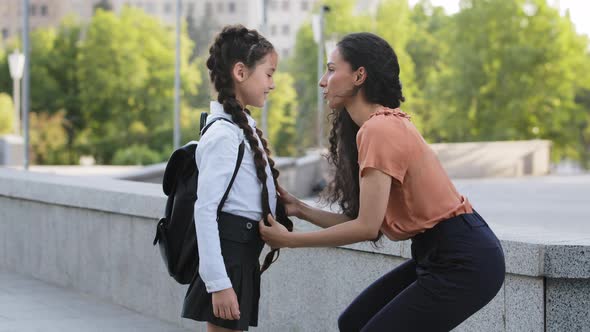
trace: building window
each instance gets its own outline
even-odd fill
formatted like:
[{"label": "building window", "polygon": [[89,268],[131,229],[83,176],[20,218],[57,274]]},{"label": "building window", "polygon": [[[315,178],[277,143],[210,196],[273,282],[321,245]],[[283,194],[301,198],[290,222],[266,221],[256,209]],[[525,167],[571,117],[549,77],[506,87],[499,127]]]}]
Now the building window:
[{"label": "building window", "polygon": [[212,4],[211,2],[207,2],[205,5],[205,15],[210,16],[212,15],[213,11]]},{"label": "building window", "polygon": [[167,2],[169,3],[166,3],[164,7],[164,11],[166,14],[170,14],[172,11],[172,7],[171,3]]},{"label": "building window", "polygon": [[288,57],[290,52],[289,53],[289,49],[283,49],[282,51],[284,59],[285,58],[286,58]]},{"label": "building window", "polygon": [[275,36],[277,32],[277,26],[275,25],[271,25],[271,27],[270,32],[272,36]]},{"label": "building window", "polygon": [[34,4],[33,3],[30,7],[30,16],[36,16],[37,8],[38,7]]},{"label": "building window", "polygon": [[309,9],[309,5],[308,1],[302,1],[301,4],[301,10],[304,11],[308,11]]},{"label": "building window", "polygon": [[48,8],[47,5],[42,5],[41,8],[41,16],[47,16],[48,12]]},{"label": "building window", "polygon": [[288,35],[290,31],[290,29],[289,25],[283,25],[282,30],[283,35]]},{"label": "building window", "polygon": [[236,4],[233,2],[229,2],[228,5],[228,10],[230,13],[234,13],[236,10]]},{"label": "building window", "polygon": [[272,10],[276,10],[277,8],[277,0],[269,0],[269,9]]},{"label": "building window", "polygon": [[151,13],[155,12],[154,11],[154,4],[151,2],[147,2],[146,5],[146,12]]},{"label": "building window", "polygon": [[188,3],[187,10],[187,14],[188,16],[192,16],[194,15],[195,5],[192,1],[191,3]]},{"label": "building window", "polygon": [[282,4],[282,8],[284,11],[288,11],[289,9],[289,2],[290,1],[286,0],[285,1],[284,0]]},{"label": "building window", "polygon": [[2,31],[2,35],[3,39],[7,39],[9,36],[9,32],[7,28],[3,28]]},{"label": "building window", "polygon": [[218,2],[217,5],[217,11],[220,13],[222,13],[224,8],[223,5],[223,3],[222,2]]}]

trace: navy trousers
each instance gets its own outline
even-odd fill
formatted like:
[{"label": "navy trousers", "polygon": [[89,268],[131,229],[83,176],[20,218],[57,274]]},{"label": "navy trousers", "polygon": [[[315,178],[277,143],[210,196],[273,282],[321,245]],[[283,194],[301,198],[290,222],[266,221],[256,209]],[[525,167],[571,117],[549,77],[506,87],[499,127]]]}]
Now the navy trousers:
[{"label": "navy trousers", "polygon": [[340,331],[358,331],[369,332],[392,331],[449,331],[461,323],[488,303],[499,291],[504,280],[505,272],[504,255],[499,241],[482,217],[475,213],[465,214],[443,221],[433,228],[412,238],[412,258],[377,280],[360,294],[339,317],[338,323]]}]

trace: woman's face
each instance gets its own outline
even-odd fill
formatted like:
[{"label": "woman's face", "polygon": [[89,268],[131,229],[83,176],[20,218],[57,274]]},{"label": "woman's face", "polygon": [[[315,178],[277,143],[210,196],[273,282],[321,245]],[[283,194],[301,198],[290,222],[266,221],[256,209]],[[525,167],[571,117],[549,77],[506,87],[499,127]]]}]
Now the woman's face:
[{"label": "woman's face", "polygon": [[357,91],[354,82],[357,74],[352,69],[350,64],[343,59],[338,48],[335,48],[333,52],[329,55],[326,71],[319,82],[319,86],[323,88],[323,96],[327,103],[330,109],[337,109],[345,106],[351,99],[355,97]]}]

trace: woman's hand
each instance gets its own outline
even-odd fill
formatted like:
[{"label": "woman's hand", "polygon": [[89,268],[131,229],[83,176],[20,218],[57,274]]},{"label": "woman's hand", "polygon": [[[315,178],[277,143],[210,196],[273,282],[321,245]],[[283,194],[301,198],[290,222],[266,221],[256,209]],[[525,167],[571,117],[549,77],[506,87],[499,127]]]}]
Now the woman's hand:
[{"label": "woman's hand", "polygon": [[270,226],[265,226],[263,219],[259,223],[259,228],[262,239],[272,248],[275,249],[286,247],[288,246],[288,238],[290,234],[286,227],[279,223],[269,214],[268,219]]},{"label": "woman's hand", "polygon": [[287,216],[293,216],[301,219],[301,208],[302,202],[294,196],[292,195],[279,185],[277,189],[279,196],[280,201],[284,204]]},{"label": "woman's hand", "polygon": [[236,294],[233,288],[228,288],[223,290],[212,293],[212,300],[213,312],[216,317],[228,320],[239,320],[240,316],[239,306]]}]

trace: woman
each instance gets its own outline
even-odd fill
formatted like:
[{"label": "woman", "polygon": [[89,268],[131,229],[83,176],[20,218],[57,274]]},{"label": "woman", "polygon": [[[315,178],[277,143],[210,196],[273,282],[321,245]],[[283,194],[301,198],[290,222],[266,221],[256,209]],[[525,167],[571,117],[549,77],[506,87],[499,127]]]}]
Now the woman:
[{"label": "woman", "polygon": [[342,39],[330,56],[326,72],[320,82],[329,107],[334,110],[330,144],[330,160],[336,168],[335,177],[329,188],[331,201],[339,203],[343,213],[332,213],[308,206],[279,187],[280,198],[286,205],[288,214],[311,222],[326,229],[307,233],[290,233],[270,217],[271,227],[258,223],[262,237],[272,248],[291,247],[337,246],[376,239],[382,234],[394,241],[412,239],[412,258],[377,280],[359,295],[340,316],[338,323],[340,331],[450,331],[489,302],[501,288],[505,272],[504,256],[499,241],[481,216],[474,211],[468,199],[458,193],[433,152],[399,106],[404,100],[399,75],[400,70],[396,54],[386,41],[371,33],[355,33]]}]

